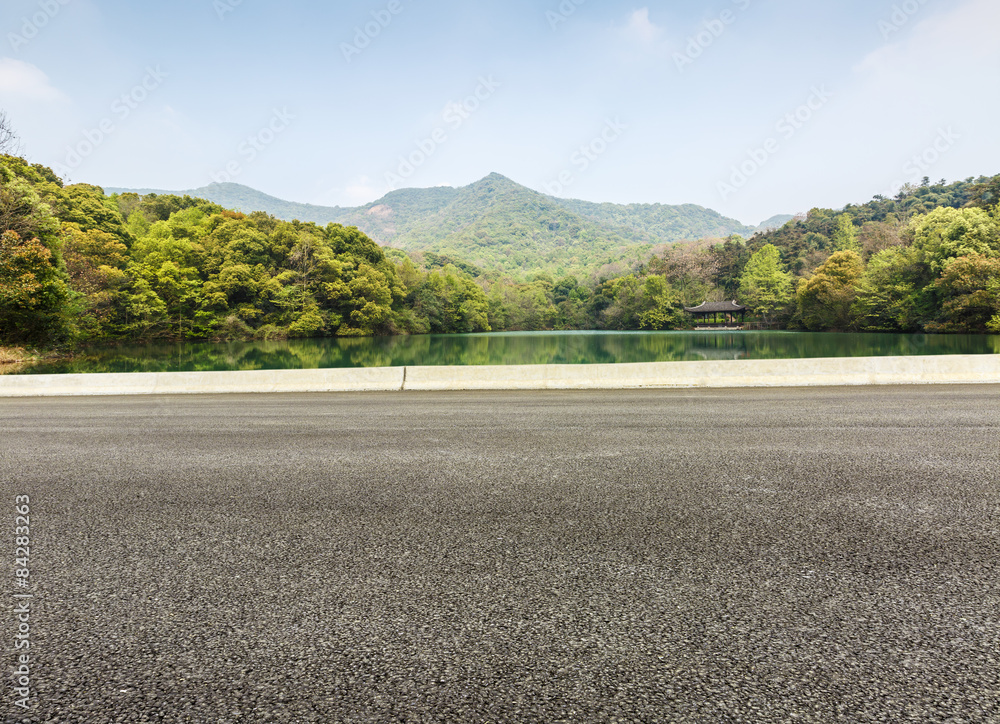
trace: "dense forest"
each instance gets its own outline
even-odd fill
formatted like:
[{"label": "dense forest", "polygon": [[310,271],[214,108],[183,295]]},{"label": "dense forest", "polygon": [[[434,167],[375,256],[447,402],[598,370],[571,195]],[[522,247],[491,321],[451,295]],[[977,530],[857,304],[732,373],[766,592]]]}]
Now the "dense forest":
[{"label": "dense forest", "polygon": [[[261,212],[243,214],[192,196],[113,194],[87,184],[65,185],[51,170],[8,154],[0,157],[0,344],[51,347],[104,340],[277,338],[560,329],[679,329],[692,323],[682,308],[708,300],[736,299],[749,307],[756,323],[782,328],[821,330],[972,332],[1000,331],[1000,176],[905,188],[896,196],[838,210],[814,209],[806,217],[746,240],[738,236],[645,247],[627,257],[606,260],[576,274],[535,273],[526,278],[442,252],[382,248],[355,227],[282,221]],[[472,229],[485,247],[490,245],[488,229]],[[530,254],[529,239],[520,253]]]}]

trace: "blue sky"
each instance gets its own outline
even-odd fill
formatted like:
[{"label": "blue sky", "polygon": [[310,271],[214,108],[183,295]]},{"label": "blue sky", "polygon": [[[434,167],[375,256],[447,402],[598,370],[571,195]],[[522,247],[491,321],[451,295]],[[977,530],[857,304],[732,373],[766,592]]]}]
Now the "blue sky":
[{"label": "blue sky", "polygon": [[1000,4],[993,0],[847,0],[835,3],[782,0],[715,0],[704,2],[541,0],[319,2],[247,0],[174,0],[168,4],[115,0],[6,0],[0,8],[0,102],[22,137],[28,158],[54,167],[73,181],[113,186],[188,189],[219,180],[235,180],[284,199],[328,205],[360,205],[398,186],[466,185],[494,171],[552,195],[622,203],[697,203],[752,224],[776,214],[864,201],[925,177],[950,180],[1000,173],[1000,43]]}]

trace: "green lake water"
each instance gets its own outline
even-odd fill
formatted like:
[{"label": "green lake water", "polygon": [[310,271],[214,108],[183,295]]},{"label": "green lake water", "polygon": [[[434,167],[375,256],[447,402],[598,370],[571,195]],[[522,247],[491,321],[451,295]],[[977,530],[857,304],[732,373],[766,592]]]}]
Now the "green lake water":
[{"label": "green lake water", "polygon": [[965,354],[1000,354],[1000,336],[794,333],[769,331],[763,332],[556,332],[479,334],[213,343],[163,343],[95,348],[82,351],[74,359],[36,365],[20,371],[24,374],[97,373],[342,368],[435,365],[579,364],[675,361]]}]

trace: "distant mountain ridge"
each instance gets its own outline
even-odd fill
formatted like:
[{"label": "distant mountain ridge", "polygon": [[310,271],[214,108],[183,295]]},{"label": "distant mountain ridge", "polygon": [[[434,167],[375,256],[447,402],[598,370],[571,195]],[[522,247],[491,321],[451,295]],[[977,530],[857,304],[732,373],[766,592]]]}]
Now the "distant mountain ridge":
[{"label": "distant mountain ridge", "polygon": [[215,183],[194,190],[176,191],[153,189],[105,188],[106,194],[127,193],[188,196],[205,199],[228,209],[249,213],[256,211],[263,211],[280,219],[289,221],[297,220],[325,225],[332,222],[336,223],[346,210],[339,207],[327,207],[286,201],[269,195],[247,186],[234,183]]},{"label": "distant mountain ridge", "polygon": [[747,237],[759,231],[779,227],[792,216],[773,218],[760,227],[751,227],[698,205],[631,204],[625,205],[556,198],[537,192],[496,173],[465,187],[410,188],[393,191],[376,201],[359,207],[329,207],[289,202],[236,183],[215,184],[187,191],[107,188],[108,193],[172,194],[195,196],[244,213],[262,211],[284,220],[355,226],[381,244],[416,252],[429,251],[453,255],[477,265],[502,268],[511,271],[542,267],[574,271],[621,259],[629,248],[737,234]]}]

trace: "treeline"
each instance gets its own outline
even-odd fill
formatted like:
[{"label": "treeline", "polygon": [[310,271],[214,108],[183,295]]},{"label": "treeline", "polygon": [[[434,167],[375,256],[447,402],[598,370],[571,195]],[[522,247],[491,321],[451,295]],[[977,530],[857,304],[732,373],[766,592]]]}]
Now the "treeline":
[{"label": "treeline", "polygon": [[850,205],[841,211],[814,209],[806,219],[788,223],[781,229],[753,237],[749,245],[760,265],[742,276],[741,298],[760,318],[770,318],[786,327],[816,330],[958,333],[1000,332],[1000,176],[933,185],[926,178],[920,187],[905,187],[893,200],[879,196],[863,206]]},{"label": "treeline", "polygon": [[683,329],[692,324],[683,307],[734,298],[749,306],[756,320],[780,327],[812,329],[953,332],[1000,331],[1000,177],[905,189],[894,199],[881,198],[837,212],[819,209],[768,234],[650,247],[645,256],[609,263],[585,275],[555,276],[541,271],[524,280],[438,253],[383,249],[354,227],[280,221],[264,213],[243,214],[191,197],[124,194],[107,196],[100,188],[84,184],[64,186],[51,170],[12,156],[0,156],[0,344],[54,345],[103,340],[281,338],[561,329]]},{"label": "treeline", "polygon": [[744,240],[739,237],[679,244],[658,251],[636,269],[607,267],[595,273],[576,295],[586,300],[578,316],[568,314],[557,318],[574,326],[599,329],[682,329],[692,323],[682,309],[706,301],[736,300],[749,308],[752,320],[770,328],[827,331],[962,333],[1000,332],[1000,176],[933,185],[926,178],[920,187],[905,186],[893,200],[878,196],[865,205],[850,205],[839,211],[818,208],[778,229]]},{"label": "treeline", "polygon": [[50,169],[10,156],[0,157],[0,343],[45,345],[106,340],[272,338],[324,336],[353,336],[549,329],[666,327],[685,324],[679,304],[662,278],[644,279],[640,290],[631,278],[605,282],[603,278],[619,276],[627,267],[617,262],[584,279],[571,275],[557,279],[540,272],[525,282],[436,253],[384,250],[354,227],[280,221],[262,213],[243,215],[201,199],[162,195],[105,195],[100,188],[84,184],[65,186]]},{"label": "treeline", "polygon": [[354,336],[423,332],[445,326],[461,331],[488,330],[485,295],[472,279],[451,267],[429,271],[389,261],[381,248],[355,228],[283,222],[261,213],[244,215],[192,197],[123,194],[107,198],[99,188],[82,184],[65,187],[49,169],[10,156],[0,158],[0,326],[3,342],[54,345],[62,342],[110,339]]}]

